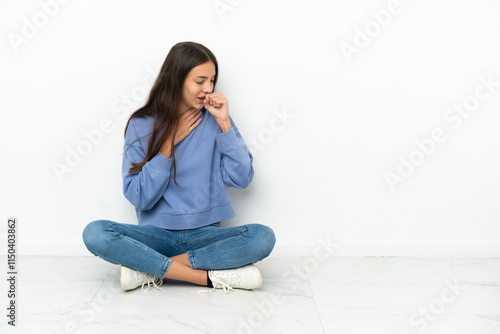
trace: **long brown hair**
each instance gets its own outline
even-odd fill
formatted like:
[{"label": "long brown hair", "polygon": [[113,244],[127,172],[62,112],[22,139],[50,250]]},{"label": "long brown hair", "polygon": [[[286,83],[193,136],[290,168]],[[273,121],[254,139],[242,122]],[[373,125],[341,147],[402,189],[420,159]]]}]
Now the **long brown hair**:
[{"label": "long brown hair", "polygon": [[[189,72],[195,67],[209,61],[213,62],[215,66],[215,76],[213,86],[215,90],[218,74],[218,66],[216,58],[210,50],[201,44],[193,42],[181,42],[173,46],[169,52],[163,64],[159,74],[152,87],[149,96],[145,105],[134,112],[130,117],[125,128],[125,135],[131,119],[135,117],[150,115],[154,117],[154,121],[146,155],[143,161],[139,162],[131,162],[132,166],[129,171],[130,175],[141,170],[143,166],[159,152],[161,146],[171,133],[174,139],[179,126],[180,115],[179,110],[181,102],[184,82]],[[176,180],[176,171],[175,148],[174,142],[172,139],[171,153],[174,169],[174,181],[177,186]]]}]

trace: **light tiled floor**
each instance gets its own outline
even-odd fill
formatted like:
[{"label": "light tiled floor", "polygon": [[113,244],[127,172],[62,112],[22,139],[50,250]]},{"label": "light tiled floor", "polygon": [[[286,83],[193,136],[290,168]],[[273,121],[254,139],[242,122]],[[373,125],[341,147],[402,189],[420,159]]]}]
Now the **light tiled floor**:
[{"label": "light tiled floor", "polygon": [[[264,276],[264,286],[253,291],[236,290],[225,295],[221,289],[209,294],[192,293],[204,288],[179,282],[165,282],[162,291],[152,288],[146,293],[139,289],[123,293],[119,286],[119,268],[94,257],[21,257],[18,263],[19,272],[17,328],[7,326],[5,314],[1,316],[0,333],[102,334],[125,333],[210,333],[233,334],[266,333],[399,334],[427,333],[432,334],[500,334],[500,258],[293,258],[271,257],[257,264]],[[0,295],[3,305],[7,305],[7,283],[2,279]],[[0,263],[6,263],[5,257],[0,257]]]}]

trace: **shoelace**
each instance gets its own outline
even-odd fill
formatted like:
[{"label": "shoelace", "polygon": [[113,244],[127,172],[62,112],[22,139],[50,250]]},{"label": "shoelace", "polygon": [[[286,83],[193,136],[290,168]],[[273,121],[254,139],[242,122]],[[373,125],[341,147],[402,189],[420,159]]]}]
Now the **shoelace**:
[{"label": "shoelace", "polygon": [[212,280],[213,285],[215,291],[216,286],[220,285],[223,289],[224,293],[228,293],[229,291],[234,290],[230,285],[228,281],[224,278],[218,277],[216,275],[215,280]]},{"label": "shoelace", "polygon": [[217,288],[222,287],[224,293],[228,293],[230,291],[234,290],[229,283],[225,278],[215,276],[212,280],[212,285],[214,286],[212,289],[208,290],[200,290],[192,291],[192,293],[197,294],[208,294],[213,293],[216,289]]},{"label": "shoelace", "polygon": [[[144,292],[148,292],[151,284],[156,288],[163,291],[164,290],[159,287],[160,286],[163,284],[163,280],[160,278],[152,275],[146,274],[144,274],[143,282],[142,285],[142,289]],[[147,283],[147,289],[144,288]]]}]

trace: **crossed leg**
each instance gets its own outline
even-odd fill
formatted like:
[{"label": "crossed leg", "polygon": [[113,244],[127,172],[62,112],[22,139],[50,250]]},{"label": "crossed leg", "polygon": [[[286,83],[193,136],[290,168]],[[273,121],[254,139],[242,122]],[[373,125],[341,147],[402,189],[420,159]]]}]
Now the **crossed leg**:
[{"label": "crossed leg", "polygon": [[[179,231],[170,231],[146,225],[133,225],[121,224],[111,221],[101,220],[90,223],[84,231],[83,236],[84,241],[90,252],[109,262],[121,265],[159,277],[189,282],[203,286],[207,286],[207,270],[219,270],[235,268],[259,261],[268,256],[274,246],[275,239],[273,231],[264,225],[252,224],[235,227],[224,228],[217,224],[193,230]],[[167,254],[178,254],[169,256]]]},{"label": "crossed leg", "polygon": [[187,253],[182,254],[171,257],[172,261],[170,267],[165,276],[167,278],[176,280],[189,282],[200,285],[207,286],[207,271],[199,269],[191,269],[188,258]]}]

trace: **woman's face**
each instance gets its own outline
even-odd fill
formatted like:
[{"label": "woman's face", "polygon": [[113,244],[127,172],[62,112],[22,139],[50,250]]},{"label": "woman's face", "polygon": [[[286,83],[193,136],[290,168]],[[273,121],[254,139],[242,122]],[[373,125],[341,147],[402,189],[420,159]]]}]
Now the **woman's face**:
[{"label": "woman's face", "polygon": [[207,62],[195,67],[189,72],[184,82],[180,113],[182,113],[190,109],[201,109],[203,106],[203,101],[206,95],[212,93],[216,73],[215,72],[215,66],[213,62],[209,61]]}]

